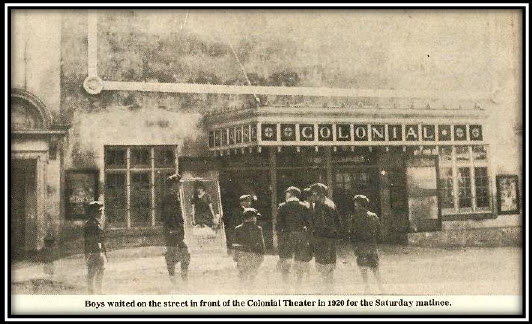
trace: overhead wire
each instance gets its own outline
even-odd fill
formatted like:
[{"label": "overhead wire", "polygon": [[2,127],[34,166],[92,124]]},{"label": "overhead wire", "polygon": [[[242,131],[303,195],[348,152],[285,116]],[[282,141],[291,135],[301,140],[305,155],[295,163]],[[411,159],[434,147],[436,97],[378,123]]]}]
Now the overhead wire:
[{"label": "overhead wire", "polygon": [[[230,48],[233,55],[239,66],[241,71],[244,76],[245,80],[249,86],[253,86],[253,85],[250,80],[244,66],[240,60],[237,53],[232,44],[230,40],[227,39],[227,42]],[[189,15],[189,11],[187,10],[186,14],[185,19],[179,30],[180,33],[184,28],[188,20]],[[258,105],[260,105],[260,99],[255,92],[253,95]]]}]

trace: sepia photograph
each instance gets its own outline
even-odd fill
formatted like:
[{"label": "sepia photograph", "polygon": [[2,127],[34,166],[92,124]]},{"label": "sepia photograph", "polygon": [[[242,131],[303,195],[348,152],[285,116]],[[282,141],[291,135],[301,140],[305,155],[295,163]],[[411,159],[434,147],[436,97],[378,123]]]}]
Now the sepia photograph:
[{"label": "sepia photograph", "polygon": [[527,221],[525,146],[527,99],[525,83],[525,34],[528,30],[528,6],[448,8],[372,7],[271,8],[195,7],[33,7],[14,4],[5,6],[7,47],[5,105],[7,147],[5,240],[8,310],[11,315],[133,314],[179,316],[186,314],[248,316],[257,314],[373,316],[382,314],[435,315],[463,314],[516,316],[525,314]]}]

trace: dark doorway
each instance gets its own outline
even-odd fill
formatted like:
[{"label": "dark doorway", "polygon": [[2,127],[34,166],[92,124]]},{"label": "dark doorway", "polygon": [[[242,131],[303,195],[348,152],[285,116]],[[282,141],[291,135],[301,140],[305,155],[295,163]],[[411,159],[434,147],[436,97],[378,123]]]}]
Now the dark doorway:
[{"label": "dark doorway", "polygon": [[391,169],[387,170],[387,174],[390,193],[390,212],[389,219],[383,219],[383,228],[384,234],[383,240],[388,243],[405,244],[407,243],[407,235],[409,230],[408,211],[408,200],[406,178],[406,171],[403,167],[402,169]]},{"label": "dark doorway", "polygon": [[353,197],[356,195],[365,195],[370,201],[369,209],[379,215],[380,213],[380,200],[379,189],[380,187],[378,169],[375,167],[366,166],[356,167],[346,167],[337,167],[334,169],[333,180],[334,184],[333,199],[336,205],[341,218],[347,220],[348,215],[353,214],[354,208]]},{"label": "dark doorway", "polygon": [[336,166],[333,170],[332,180],[333,182],[333,195],[332,199],[336,205],[343,229],[343,234],[346,235],[350,217],[354,211],[354,204],[353,199],[355,195],[365,195],[370,200],[369,210],[380,215],[380,211],[379,186],[380,188],[378,169],[373,166]]},{"label": "dark doorway", "polygon": [[13,159],[11,162],[11,171],[10,175],[11,181],[11,186],[10,191],[11,197],[11,206],[10,235],[11,233],[10,245],[12,258],[18,258],[23,257],[26,250],[25,242],[27,230],[27,220],[36,217],[37,208],[36,199],[36,160],[22,159]]}]

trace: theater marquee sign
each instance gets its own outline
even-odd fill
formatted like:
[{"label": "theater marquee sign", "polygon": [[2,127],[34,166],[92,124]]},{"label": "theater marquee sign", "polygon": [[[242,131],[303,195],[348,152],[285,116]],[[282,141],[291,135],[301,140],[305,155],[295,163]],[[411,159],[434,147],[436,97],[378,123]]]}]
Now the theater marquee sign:
[{"label": "theater marquee sign", "polygon": [[214,129],[209,132],[209,146],[212,150],[243,147],[254,145],[263,146],[274,145],[281,146],[285,145],[316,146],[345,145],[392,145],[455,144],[472,142],[477,143],[483,142],[482,125],[476,124],[375,124],[335,123],[257,123]]}]

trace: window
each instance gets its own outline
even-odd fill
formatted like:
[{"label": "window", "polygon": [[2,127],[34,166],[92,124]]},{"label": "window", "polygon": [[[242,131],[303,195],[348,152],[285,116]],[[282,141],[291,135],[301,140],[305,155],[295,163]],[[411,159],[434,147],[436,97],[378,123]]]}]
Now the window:
[{"label": "window", "polygon": [[175,152],[173,148],[163,147],[158,147],[156,148],[155,149],[155,167],[158,168],[171,168],[175,166]]},{"label": "window", "polygon": [[355,182],[357,189],[363,192],[365,192],[370,189],[369,174],[366,172],[358,172],[353,174],[353,181]]},{"label": "window", "polygon": [[151,225],[151,199],[152,194],[150,178],[152,173],[148,172],[132,172],[130,178],[131,178],[130,193],[130,216],[131,226],[138,226],[145,227]]},{"label": "window", "polygon": [[491,205],[490,186],[489,175],[487,165],[487,147],[481,145],[471,146],[461,145],[453,148],[452,146],[442,146],[440,149],[440,162],[439,185],[441,205],[443,214],[448,214],[464,212],[484,212],[490,209]]},{"label": "window", "polygon": [[154,191],[155,197],[155,219],[156,223],[162,223],[162,210],[163,206],[162,204],[162,200],[165,194],[167,194],[169,189],[171,185],[167,178],[175,172],[172,170],[157,170],[155,173]]},{"label": "window", "polygon": [[126,173],[106,173],[105,178],[105,213],[106,223],[122,227],[126,226],[127,222],[127,196],[126,192],[127,188],[126,181]]},{"label": "window", "polygon": [[487,158],[487,152],[485,146],[473,146],[472,150],[473,152],[473,159],[476,161],[486,160]]},{"label": "window", "polygon": [[470,159],[470,155],[469,146],[457,146],[456,149],[456,160],[457,162],[464,161],[469,161]]},{"label": "window", "polygon": [[475,167],[475,182],[476,202],[476,206],[480,208],[489,208],[489,178],[488,173],[486,167]]},{"label": "window", "polygon": [[339,172],[337,173],[336,174],[336,178],[335,187],[339,189],[344,189],[342,190],[349,191],[351,188],[351,175],[348,173]]},{"label": "window", "polygon": [[441,197],[442,208],[454,208],[453,180],[452,168],[447,167],[441,169],[440,179]]},{"label": "window", "polygon": [[458,170],[458,178],[459,200],[459,208],[472,208],[471,186],[470,167],[460,167]]},{"label": "window", "polygon": [[148,227],[158,225],[161,221],[161,196],[167,192],[168,185],[167,178],[176,171],[176,146],[105,146],[105,217],[107,226],[116,228],[133,227]]},{"label": "window", "polygon": [[150,153],[150,149],[148,148],[143,147],[141,148],[132,148],[131,151],[131,167],[136,168],[138,167],[143,168],[149,168],[151,165]]},{"label": "window", "polygon": [[110,169],[111,168],[126,168],[126,156],[127,152],[126,149],[122,148],[110,148],[106,150],[105,155],[105,164],[106,168]]},{"label": "window", "polygon": [[442,146],[441,149],[440,158],[440,162],[448,162],[452,161],[452,153],[453,151],[452,146]]}]

